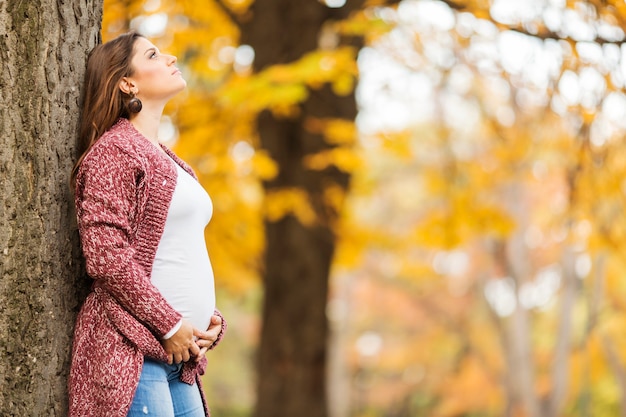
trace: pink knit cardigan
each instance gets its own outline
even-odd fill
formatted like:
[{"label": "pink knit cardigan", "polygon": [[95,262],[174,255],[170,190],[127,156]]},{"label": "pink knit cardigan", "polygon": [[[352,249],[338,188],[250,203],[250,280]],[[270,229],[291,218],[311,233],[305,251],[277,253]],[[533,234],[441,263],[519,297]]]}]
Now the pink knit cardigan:
[{"label": "pink knit cardigan", "polygon": [[[127,415],[142,370],[144,355],[164,362],[168,358],[159,341],[182,317],[150,282],[151,270],[158,244],[162,234],[177,178],[176,168],[165,155],[135,129],[128,120],[122,118],[98,140],[81,163],[76,180],[75,200],[81,243],[88,275],[95,280],[91,291],[80,310],[75,327],[69,383],[69,417],[123,417]],[[200,378],[206,367],[206,357],[198,362],[191,361],[184,364],[181,380],[189,384],[198,383],[207,417],[210,413],[204,397]],[[169,150],[163,147],[170,157],[195,177],[190,167]],[[226,321],[222,318],[222,330],[212,349],[221,339],[226,329]]]}]

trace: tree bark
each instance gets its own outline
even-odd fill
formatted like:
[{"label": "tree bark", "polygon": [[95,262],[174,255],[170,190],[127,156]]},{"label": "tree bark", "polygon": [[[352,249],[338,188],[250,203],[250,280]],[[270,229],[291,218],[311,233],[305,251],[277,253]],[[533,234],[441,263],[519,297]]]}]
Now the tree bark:
[{"label": "tree bark", "polygon": [[[302,104],[299,116],[289,119],[278,119],[268,112],[262,113],[257,120],[261,144],[278,164],[280,172],[274,180],[264,184],[267,191],[284,187],[296,187],[306,191],[318,218],[315,226],[306,226],[290,215],[276,222],[266,222],[267,243],[265,256],[263,321],[258,356],[258,377],[256,417],[320,417],[328,415],[325,383],[326,353],[329,327],[325,313],[327,298],[329,273],[336,239],[332,226],[337,213],[325,205],[323,197],[324,187],[331,184],[338,185],[345,190],[348,185],[348,175],[333,168],[319,172],[307,170],[302,163],[304,157],[331,147],[320,135],[307,131],[304,124],[309,117],[354,119],[357,111],[354,94],[342,97],[335,95],[328,86],[310,92],[310,97]],[[330,9],[318,1],[268,0],[255,0],[250,13],[251,18],[241,25],[242,43],[252,46],[255,52],[255,70],[261,70],[271,65],[292,62],[317,49],[320,31],[325,23],[345,17],[349,12],[362,6],[362,1],[349,1],[341,9]]]},{"label": "tree bark", "polygon": [[81,275],[78,240],[68,177],[73,162],[80,93],[87,53],[98,41],[103,2],[96,0],[42,0],[36,1],[6,0],[0,2],[0,130],[0,335],[0,414],[4,416],[63,416],[67,414],[66,386],[74,318],[87,282]]}]

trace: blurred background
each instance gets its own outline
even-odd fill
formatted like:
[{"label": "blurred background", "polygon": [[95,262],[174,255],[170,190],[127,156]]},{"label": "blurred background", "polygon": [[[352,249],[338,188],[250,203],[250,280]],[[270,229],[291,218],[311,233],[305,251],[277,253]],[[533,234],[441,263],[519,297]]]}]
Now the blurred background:
[{"label": "blurred background", "polygon": [[175,54],[189,88],[168,107],[159,135],[194,167],[216,206],[206,237],[216,276],[218,305],[230,324],[227,338],[210,354],[204,389],[215,417],[307,416],[352,417],[379,416],[491,417],[626,416],[626,200],[626,95],[626,5],[623,0],[368,0],[104,0],[103,41],[134,28],[165,52]]}]

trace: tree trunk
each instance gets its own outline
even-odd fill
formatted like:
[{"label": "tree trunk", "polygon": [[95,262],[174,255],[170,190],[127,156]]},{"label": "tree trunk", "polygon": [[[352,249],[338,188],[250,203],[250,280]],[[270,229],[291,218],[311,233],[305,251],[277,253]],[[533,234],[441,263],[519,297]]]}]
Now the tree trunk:
[{"label": "tree trunk", "polygon": [[525,416],[530,417],[539,417],[543,415],[539,398],[535,389],[536,381],[535,364],[531,334],[532,318],[528,308],[522,305],[519,295],[523,285],[533,279],[534,272],[527,261],[529,256],[523,235],[529,224],[528,210],[524,202],[528,201],[525,189],[519,185],[513,185],[509,189],[505,199],[517,222],[517,230],[509,239],[504,253],[505,259],[500,260],[500,264],[504,265],[508,276],[512,278],[515,284],[515,290],[517,302],[516,307],[506,324],[508,365],[507,374],[508,381],[507,385],[513,388],[516,405],[514,409],[522,409]]},{"label": "tree trunk", "polygon": [[[293,119],[278,119],[268,112],[262,113],[258,120],[258,130],[262,146],[278,164],[280,171],[276,179],[265,184],[267,191],[290,186],[305,190],[318,218],[315,226],[306,226],[290,215],[276,222],[266,222],[267,246],[265,256],[263,321],[258,356],[258,379],[256,417],[319,417],[327,415],[325,376],[328,325],[325,313],[329,273],[336,237],[331,227],[337,214],[324,203],[323,195],[324,187],[331,184],[347,189],[348,175],[335,169],[328,169],[320,172],[308,170],[302,164],[304,156],[330,148],[320,135],[309,132],[304,125],[309,117],[355,119],[356,107],[354,95],[338,97],[327,86],[310,92],[310,97],[301,106],[301,113]],[[292,62],[317,49],[319,33],[325,23],[345,17],[351,11],[361,6],[362,1],[349,1],[341,9],[331,9],[317,1],[269,0],[256,0],[251,11],[252,18],[242,25],[242,43],[252,46],[255,52],[255,71],[271,65]]]},{"label": "tree trunk", "polygon": [[562,415],[568,391],[568,386],[570,382],[570,362],[573,339],[573,328],[574,312],[576,301],[580,288],[580,283],[575,271],[575,256],[574,249],[569,245],[564,248],[562,264],[563,268],[560,312],[559,316],[560,322],[558,327],[552,367],[552,389],[548,405],[547,417],[557,417]]},{"label": "tree trunk", "polygon": [[67,414],[66,385],[74,318],[87,281],[82,279],[78,243],[68,179],[73,160],[78,118],[79,98],[87,53],[98,41],[102,7],[101,0],[42,0],[38,1],[6,0],[0,2],[0,128],[0,275],[0,414],[4,416],[63,416]]}]

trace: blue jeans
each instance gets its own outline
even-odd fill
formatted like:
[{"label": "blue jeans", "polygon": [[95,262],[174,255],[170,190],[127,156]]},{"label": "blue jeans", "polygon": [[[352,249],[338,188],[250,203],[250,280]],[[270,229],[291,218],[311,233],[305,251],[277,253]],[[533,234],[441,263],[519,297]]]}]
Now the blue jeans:
[{"label": "blue jeans", "polygon": [[189,385],[179,380],[182,364],[176,364],[170,365],[145,358],[140,380],[127,417],[144,417],[148,416],[161,417],[205,417],[204,409],[198,385]]}]

